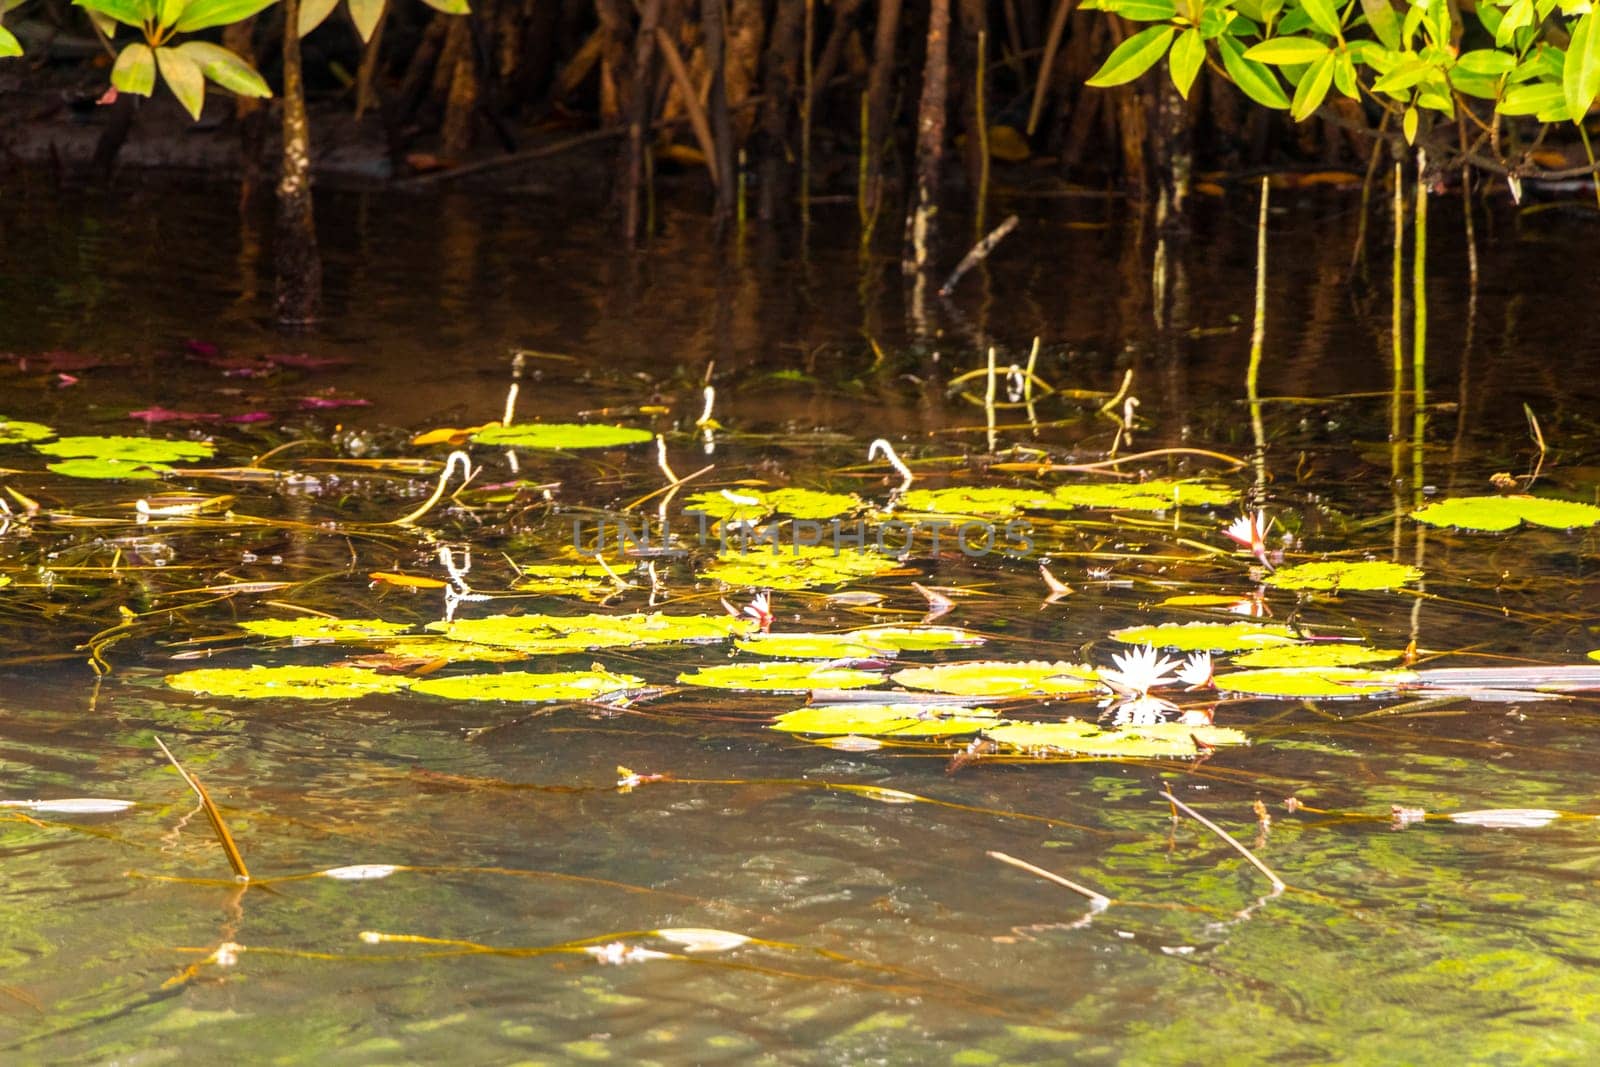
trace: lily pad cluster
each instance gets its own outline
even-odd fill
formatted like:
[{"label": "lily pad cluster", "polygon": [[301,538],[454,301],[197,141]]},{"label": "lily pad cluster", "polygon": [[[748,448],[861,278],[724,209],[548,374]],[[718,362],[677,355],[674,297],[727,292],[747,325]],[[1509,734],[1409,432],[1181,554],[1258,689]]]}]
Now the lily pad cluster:
[{"label": "lily pad cluster", "polygon": [[1478,496],[1454,498],[1427,505],[1412,513],[1412,518],[1428,525],[1489,532],[1509,530],[1523,524],[1559,529],[1570,529],[1600,525],[1600,507],[1581,502],[1524,495]]},{"label": "lily pad cluster", "polygon": [[58,461],[47,465],[55,473],[77,478],[151,480],[174,471],[172,463],[205,459],[214,455],[215,447],[206,442],[168,440],[117,435],[70,436],[34,445],[36,450],[46,455],[60,457]]},{"label": "lily pad cluster", "polygon": [[782,590],[793,590],[839,585],[858,579],[880,575],[896,569],[898,565],[894,559],[876,552],[828,545],[805,545],[783,544],[778,546],[754,545],[743,551],[731,550],[718,555],[702,571],[703,576],[730,586]]},{"label": "lily pad cluster", "polygon": [[1112,509],[1156,512],[1178,507],[1222,507],[1237,501],[1238,493],[1229,487],[1200,481],[1155,480],[1141,483],[1119,481],[1071,483],[1048,489],[988,487],[960,487],[908,491],[899,500],[903,510],[939,515],[1004,518],[1025,512],[1080,509]]},{"label": "lily pad cluster", "polygon": [[696,493],[686,498],[684,502],[685,511],[703,514],[713,519],[758,522],[770,516],[779,515],[794,519],[816,521],[833,519],[855,512],[865,505],[856,495],[799,488],[786,488],[771,490],[739,487],[734,489]]},{"label": "lily pad cluster", "polygon": [[270,698],[316,700],[357,698],[373,694],[391,694],[405,690],[453,700],[536,702],[596,700],[615,696],[644,684],[640,678],[599,669],[551,673],[511,672],[417,679],[352,666],[290,666],[200,669],[168,675],[165,682],[175,690],[211,696],[250,699]]},{"label": "lily pad cluster", "polygon": [[507,426],[492,425],[472,433],[471,440],[475,443],[492,446],[547,451],[622,447],[651,441],[654,436],[650,431],[635,428],[602,424],[522,423]]}]

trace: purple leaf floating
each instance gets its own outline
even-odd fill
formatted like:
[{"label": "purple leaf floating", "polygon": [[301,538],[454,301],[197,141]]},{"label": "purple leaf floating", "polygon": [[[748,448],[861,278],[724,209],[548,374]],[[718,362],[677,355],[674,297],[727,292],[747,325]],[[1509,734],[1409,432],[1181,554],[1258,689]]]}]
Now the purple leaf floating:
[{"label": "purple leaf floating", "polygon": [[265,362],[277,366],[305,370],[317,370],[351,365],[351,361],[345,358],[313,356],[306,353],[297,354],[272,354],[261,357]]},{"label": "purple leaf floating", "polygon": [[184,342],[184,347],[193,355],[206,359],[213,359],[220,355],[220,347],[214,343],[195,339],[189,339]]},{"label": "purple leaf floating", "polygon": [[203,413],[182,411],[165,408],[158,405],[147,409],[129,412],[128,418],[144,421],[151,424],[169,422],[216,422],[221,420],[221,416],[214,413]]},{"label": "purple leaf floating", "polygon": [[325,396],[308,396],[300,398],[299,407],[306,410],[320,410],[350,407],[360,407],[371,406],[371,401],[362,398]]},{"label": "purple leaf floating", "polygon": [[106,362],[103,358],[84,353],[62,350],[56,350],[41,353],[7,356],[6,358],[15,360],[19,370],[25,372],[32,371],[48,373],[55,372],[87,370],[103,366]]},{"label": "purple leaf floating", "polygon": [[273,417],[271,413],[262,411],[253,411],[226,417],[225,421],[229,423],[240,424],[256,423],[270,421]]}]

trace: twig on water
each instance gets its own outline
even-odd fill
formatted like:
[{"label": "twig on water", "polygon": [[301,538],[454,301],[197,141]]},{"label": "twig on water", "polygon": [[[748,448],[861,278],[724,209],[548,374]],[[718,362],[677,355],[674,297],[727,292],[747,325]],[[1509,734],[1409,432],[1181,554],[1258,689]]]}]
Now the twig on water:
[{"label": "twig on water", "polygon": [[1045,869],[1002,852],[990,850],[986,854],[991,858],[1028,872],[1076,892],[1090,901],[1092,912],[1103,911],[1113,903],[1111,898]]},{"label": "twig on water", "polygon": [[1216,835],[1239,853],[1269,879],[1273,887],[1273,896],[1279,895],[1287,889],[1287,884],[1241,843],[1216,824],[1179,799],[1172,793],[1169,785],[1164,785],[1162,795],[1178,810],[1189,816]]},{"label": "twig on water", "polygon": [[1019,225],[1018,215],[1011,215],[972,248],[963,258],[947,278],[938,292],[941,297],[948,298],[965,274],[983,261],[1004,238]]},{"label": "twig on water", "polygon": [[250,875],[242,856],[219,810],[200,781],[187,771],[158,736],[152,735],[155,742],[172,765],[199,799],[230,865],[234,871],[236,880],[240,882],[250,882]]}]

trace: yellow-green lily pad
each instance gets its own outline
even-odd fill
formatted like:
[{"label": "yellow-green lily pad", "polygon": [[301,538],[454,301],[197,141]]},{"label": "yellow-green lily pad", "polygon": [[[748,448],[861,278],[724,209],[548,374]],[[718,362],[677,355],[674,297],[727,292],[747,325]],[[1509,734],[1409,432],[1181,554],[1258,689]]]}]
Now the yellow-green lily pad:
[{"label": "yellow-green lily pad", "polygon": [[1282,645],[1252,650],[1232,657],[1231,664],[1236,667],[1263,668],[1354,666],[1395,661],[1403,657],[1403,650],[1371,648],[1367,646],[1337,642],[1318,642],[1314,643]]},{"label": "yellow-green lily pad", "polygon": [[714,688],[772,692],[803,692],[815,689],[856,689],[869,687],[881,681],[882,674],[848,668],[821,666],[805,662],[767,661],[756,663],[715,665],[680,674],[676,680],[681,684]]},{"label": "yellow-green lily pad", "polygon": [[823,520],[835,518],[862,508],[863,501],[855,495],[798,488],[767,490],[739,487],[725,491],[710,491],[693,494],[684,501],[685,511],[697,512],[718,520],[734,520],[754,522],[774,514],[801,520]]},{"label": "yellow-green lily pad", "polygon": [[597,565],[572,563],[568,564],[534,564],[521,567],[521,573],[513,588],[521,592],[579,597],[585,599],[599,599],[617,588],[616,583],[603,567]]},{"label": "yellow-green lily pad", "polygon": [[0,417],[0,445],[7,445],[37,442],[55,436],[55,430],[43,424],[21,420],[16,420]]},{"label": "yellow-green lily pad", "polygon": [[1177,721],[1136,727],[1104,728],[1075,718],[1058,722],[1016,722],[985,729],[982,734],[1005,750],[1033,755],[1057,754],[1136,758],[1194,758],[1201,751],[1196,742],[1212,747],[1246,744],[1248,738],[1239,730],[1210,726],[1191,726]]},{"label": "yellow-green lily pad", "polygon": [[1179,507],[1212,507],[1230,505],[1238,499],[1238,492],[1225,486],[1196,481],[1154,480],[1142,483],[1120,482],[1082,483],[1060,485],[1052,493],[1052,507],[1097,508],[1145,511],[1161,511]]},{"label": "yellow-green lily pad", "polygon": [[1460,497],[1431,504],[1411,513],[1411,517],[1426,524],[1489,532],[1508,530],[1522,523],[1561,529],[1593,526],[1600,523],[1600,507],[1581,502],[1521,495]]},{"label": "yellow-green lily pad", "polygon": [[895,569],[898,565],[891,557],[846,547],[837,551],[831,544],[813,546],[784,544],[774,550],[771,546],[757,545],[744,552],[732,551],[724,552],[706,566],[702,576],[728,585],[787,590],[842,584],[860,578],[875,576]]},{"label": "yellow-green lily pad", "polygon": [[63,458],[88,458],[108,460],[114,459],[131,463],[164,464],[180,461],[203,459],[214,455],[214,446],[205,442],[172,440],[116,435],[99,436],[69,436],[35,446],[40,453]]},{"label": "yellow-green lily pad", "polygon": [[1038,661],[1026,662],[981,661],[908,668],[897,672],[892,679],[896,684],[912,689],[964,696],[1056,696],[1079,695],[1097,691],[1101,688],[1093,667],[1079,664]]},{"label": "yellow-green lily pad", "polygon": [[899,704],[851,704],[815,705],[780,715],[772,725],[773,730],[827,737],[846,736],[916,738],[934,738],[970,735],[996,724],[997,716],[993,710],[946,705]]},{"label": "yellow-green lily pad", "polygon": [[905,626],[883,625],[858,629],[850,632],[847,636],[881,650],[906,651],[926,651],[975,646],[985,643],[986,638],[981,634],[958,627],[936,626]]},{"label": "yellow-green lily pad", "polygon": [[1110,637],[1129,644],[1147,644],[1157,648],[1185,651],[1233,652],[1300,640],[1299,636],[1288,627],[1277,624],[1242,622],[1199,622],[1184,624],[1175,623],[1137,626],[1112,631]]},{"label": "yellow-green lily pad", "polygon": [[409,624],[375,619],[341,619],[312,616],[290,618],[249,620],[239,623],[240,628],[257,636],[280,639],[288,638],[297,643],[352,641],[362,641],[399,634],[410,628]]},{"label": "yellow-green lily pad", "polygon": [[1371,591],[1392,589],[1420,579],[1424,573],[1416,567],[1392,562],[1373,561],[1320,561],[1281,568],[1265,578],[1266,585],[1285,589],[1361,591]]},{"label": "yellow-green lily pad", "polygon": [[410,682],[406,677],[352,667],[292,665],[288,666],[198,669],[167,675],[165,681],[171,687],[181,691],[214,696],[243,698],[336,699],[358,697],[373,693],[393,693],[406,688]]},{"label": "yellow-green lily pad", "polygon": [[726,615],[668,615],[659,613],[618,615],[590,614],[574,616],[534,615],[512,616],[500,615],[474,619],[430,623],[427,627],[451,640],[519,649],[530,654],[547,654],[648,644],[710,642],[753,631],[755,621]]},{"label": "yellow-green lily pad", "polygon": [[610,448],[644,443],[652,440],[654,436],[650,431],[627,427],[598,424],[524,423],[507,426],[490,426],[472,435],[473,442],[486,445],[539,450],[573,450],[595,448]]},{"label": "yellow-green lily pad", "polygon": [[534,673],[521,671],[424,679],[411,684],[412,691],[428,695],[457,700],[537,702],[598,700],[640,687],[644,684],[642,678],[595,669],[586,671]]},{"label": "yellow-green lily pad", "polygon": [[780,659],[827,659],[866,658],[880,654],[880,650],[870,645],[853,639],[853,635],[848,633],[759,633],[735,639],[735,647],[741,650]]},{"label": "yellow-green lily pad", "polygon": [[995,487],[961,486],[930,490],[911,490],[899,498],[899,508],[903,511],[949,516],[994,518],[1011,516],[1025,510],[1048,509],[1054,505],[1054,498],[1048,490]]},{"label": "yellow-green lily pad", "polygon": [[1213,679],[1219,691],[1259,696],[1299,698],[1354,698],[1391,693],[1415,681],[1417,676],[1411,672],[1374,670],[1351,667],[1308,667],[1304,668],[1277,668],[1223,673]]}]

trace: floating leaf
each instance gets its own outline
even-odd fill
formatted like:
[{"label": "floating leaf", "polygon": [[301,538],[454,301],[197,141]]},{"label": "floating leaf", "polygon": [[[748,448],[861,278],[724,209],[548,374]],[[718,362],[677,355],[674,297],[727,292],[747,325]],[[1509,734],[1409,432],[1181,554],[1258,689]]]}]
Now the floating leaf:
[{"label": "floating leaf", "polygon": [[714,688],[774,692],[802,692],[814,689],[856,689],[869,687],[882,681],[882,674],[848,668],[821,666],[808,663],[779,661],[742,664],[728,664],[705,667],[678,675],[677,681],[682,684]]},{"label": "floating leaf", "polygon": [[1304,644],[1282,645],[1254,650],[1235,656],[1232,660],[1233,666],[1258,668],[1351,666],[1399,660],[1404,654],[1403,650],[1377,649],[1360,645],[1332,642],[1317,642]]},{"label": "floating leaf", "polygon": [[1232,652],[1299,640],[1298,635],[1288,627],[1276,624],[1260,624],[1240,621],[1232,623],[1199,622],[1186,624],[1166,624],[1138,626],[1112,631],[1110,636],[1119,641],[1131,644],[1147,644],[1158,648],[1193,651]]},{"label": "floating leaf", "polygon": [[711,491],[694,494],[684,501],[685,511],[701,513],[717,520],[759,521],[769,515],[778,514],[801,520],[822,520],[835,518],[857,510],[864,504],[856,495],[795,488],[787,488],[768,491],[740,487],[726,491]]},{"label": "floating leaf", "polygon": [[654,435],[647,430],[602,424],[525,423],[508,426],[492,425],[473,434],[472,440],[479,444],[539,450],[570,450],[596,448],[609,448],[644,443],[652,440]]},{"label": "floating leaf", "polygon": [[21,808],[36,812],[58,814],[105,814],[118,813],[134,806],[134,801],[107,798],[63,798],[50,800],[0,800],[0,808]]},{"label": "floating leaf", "polygon": [[114,435],[99,436],[71,436],[35,446],[40,453],[63,458],[87,458],[124,461],[134,463],[159,464],[207,458],[214,454],[214,447],[210,443]]},{"label": "floating leaf", "polygon": [[749,936],[733,932],[707,928],[667,928],[654,931],[656,936],[679,945],[688,953],[727,951],[752,941]]},{"label": "floating leaf", "polygon": [[945,705],[915,704],[851,704],[815,705],[780,715],[771,727],[779,731],[830,737],[840,736],[929,738],[969,735],[996,724],[996,713],[987,709]]},{"label": "floating leaf", "polygon": [[168,675],[165,680],[168,685],[181,691],[222,697],[257,698],[327,699],[354,698],[373,693],[391,693],[407,688],[410,679],[351,667],[289,665],[291,666],[200,669]]},{"label": "floating leaf", "polygon": [[1108,729],[1075,719],[1058,722],[1026,722],[1010,723],[983,730],[984,736],[1004,749],[1036,755],[1058,753],[1080,755],[1140,758],[1178,757],[1191,758],[1199,754],[1199,743],[1212,747],[1246,744],[1247,737],[1238,730],[1171,722],[1143,726]]},{"label": "floating leaf", "polygon": [[1595,660],[1600,661],[1600,650],[1595,650],[1588,653],[1588,658]]},{"label": "floating leaf", "polygon": [[582,564],[537,564],[522,567],[520,577],[513,587],[519,591],[553,595],[568,595],[588,599],[598,599],[616,590],[617,586],[609,573],[602,566]]},{"label": "floating leaf", "polygon": [[1225,673],[1214,677],[1214,684],[1221,691],[1261,696],[1314,698],[1352,698],[1389,693],[1417,681],[1417,676],[1409,672],[1370,670],[1351,667],[1318,667],[1314,668],[1278,668]]},{"label": "floating leaf", "polygon": [[355,641],[398,634],[410,628],[408,624],[375,619],[333,619],[315,616],[293,618],[250,620],[239,623],[240,628],[257,636],[280,639],[289,638],[297,644],[320,642]]},{"label": "floating leaf", "polygon": [[485,700],[535,702],[602,699],[643,685],[643,680],[634,676],[594,669],[585,671],[538,673],[528,672],[510,672],[423,679],[412,684],[413,692],[456,700]]},{"label": "floating leaf", "polygon": [[1026,509],[1047,509],[1053,506],[1054,498],[1050,492],[1043,490],[964,486],[932,490],[911,490],[900,498],[900,508],[905,511],[961,517],[1004,517],[1016,514]]},{"label": "floating leaf", "polygon": [[1268,576],[1265,581],[1267,585],[1288,589],[1362,591],[1393,589],[1421,578],[1424,572],[1415,567],[1391,562],[1374,560],[1353,562],[1335,561],[1321,561],[1281,568]]},{"label": "floating leaf", "polygon": [[1100,684],[1092,667],[1078,664],[1039,661],[1025,662],[981,661],[902,669],[891,678],[896,684],[912,689],[964,696],[990,696],[994,697],[1076,695],[1099,691]]},{"label": "floating leaf", "polygon": [[881,650],[910,651],[923,651],[976,646],[986,642],[984,635],[957,627],[933,626],[892,626],[886,625],[858,629],[849,633],[851,638]]},{"label": "floating leaf", "polygon": [[1052,494],[1054,507],[1111,508],[1125,510],[1162,511],[1176,507],[1212,507],[1229,505],[1238,499],[1238,493],[1231,488],[1202,482],[1156,480],[1142,483],[1117,482],[1070,484],[1057,487]]},{"label": "floating leaf", "polygon": [[1549,809],[1486,809],[1446,814],[1446,818],[1457,823],[1485,828],[1508,829],[1541,828],[1561,818],[1561,812]]},{"label": "floating leaf", "polygon": [[386,864],[362,864],[344,866],[327,869],[320,872],[322,876],[338,880],[353,881],[383,879],[402,869],[398,866]]},{"label": "floating leaf", "polygon": [[1600,507],[1580,502],[1519,495],[1515,496],[1483,496],[1455,498],[1428,505],[1412,513],[1411,517],[1426,524],[1482,531],[1500,531],[1510,529],[1522,523],[1562,529],[1600,525]]},{"label": "floating leaf", "polygon": [[0,417],[0,445],[6,445],[36,442],[55,436],[55,430],[43,424]]},{"label": "floating leaf", "polygon": [[450,640],[519,649],[532,655],[647,644],[718,641],[754,630],[754,620],[721,615],[676,616],[654,613],[650,614],[554,616],[550,615],[496,616],[428,625],[428,629],[441,632]]},{"label": "floating leaf", "polygon": [[398,638],[380,639],[372,641],[381,651],[369,656],[357,656],[348,658],[358,665],[367,665],[369,661],[394,670],[427,663],[510,662],[526,658],[528,653],[522,649],[452,640],[441,637],[403,636]]},{"label": "floating leaf", "polygon": [[703,577],[719,581],[727,585],[786,590],[841,584],[860,578],[881,574],[896,568],[897,562],[884,555],[847,548],[836,551],[832,545],[783,545],[774,551],[768,546],[755,547],[745,552],[725,552],[712,561],[703,572]]},{"label": "floating leaf", "polygon": [[781,659],[825,659],[868,658],[881,651],[868,644],[855,640],[850,633],[794,633],[762,634],[758,633],[737,639],[734,644],[740,650]]}]

